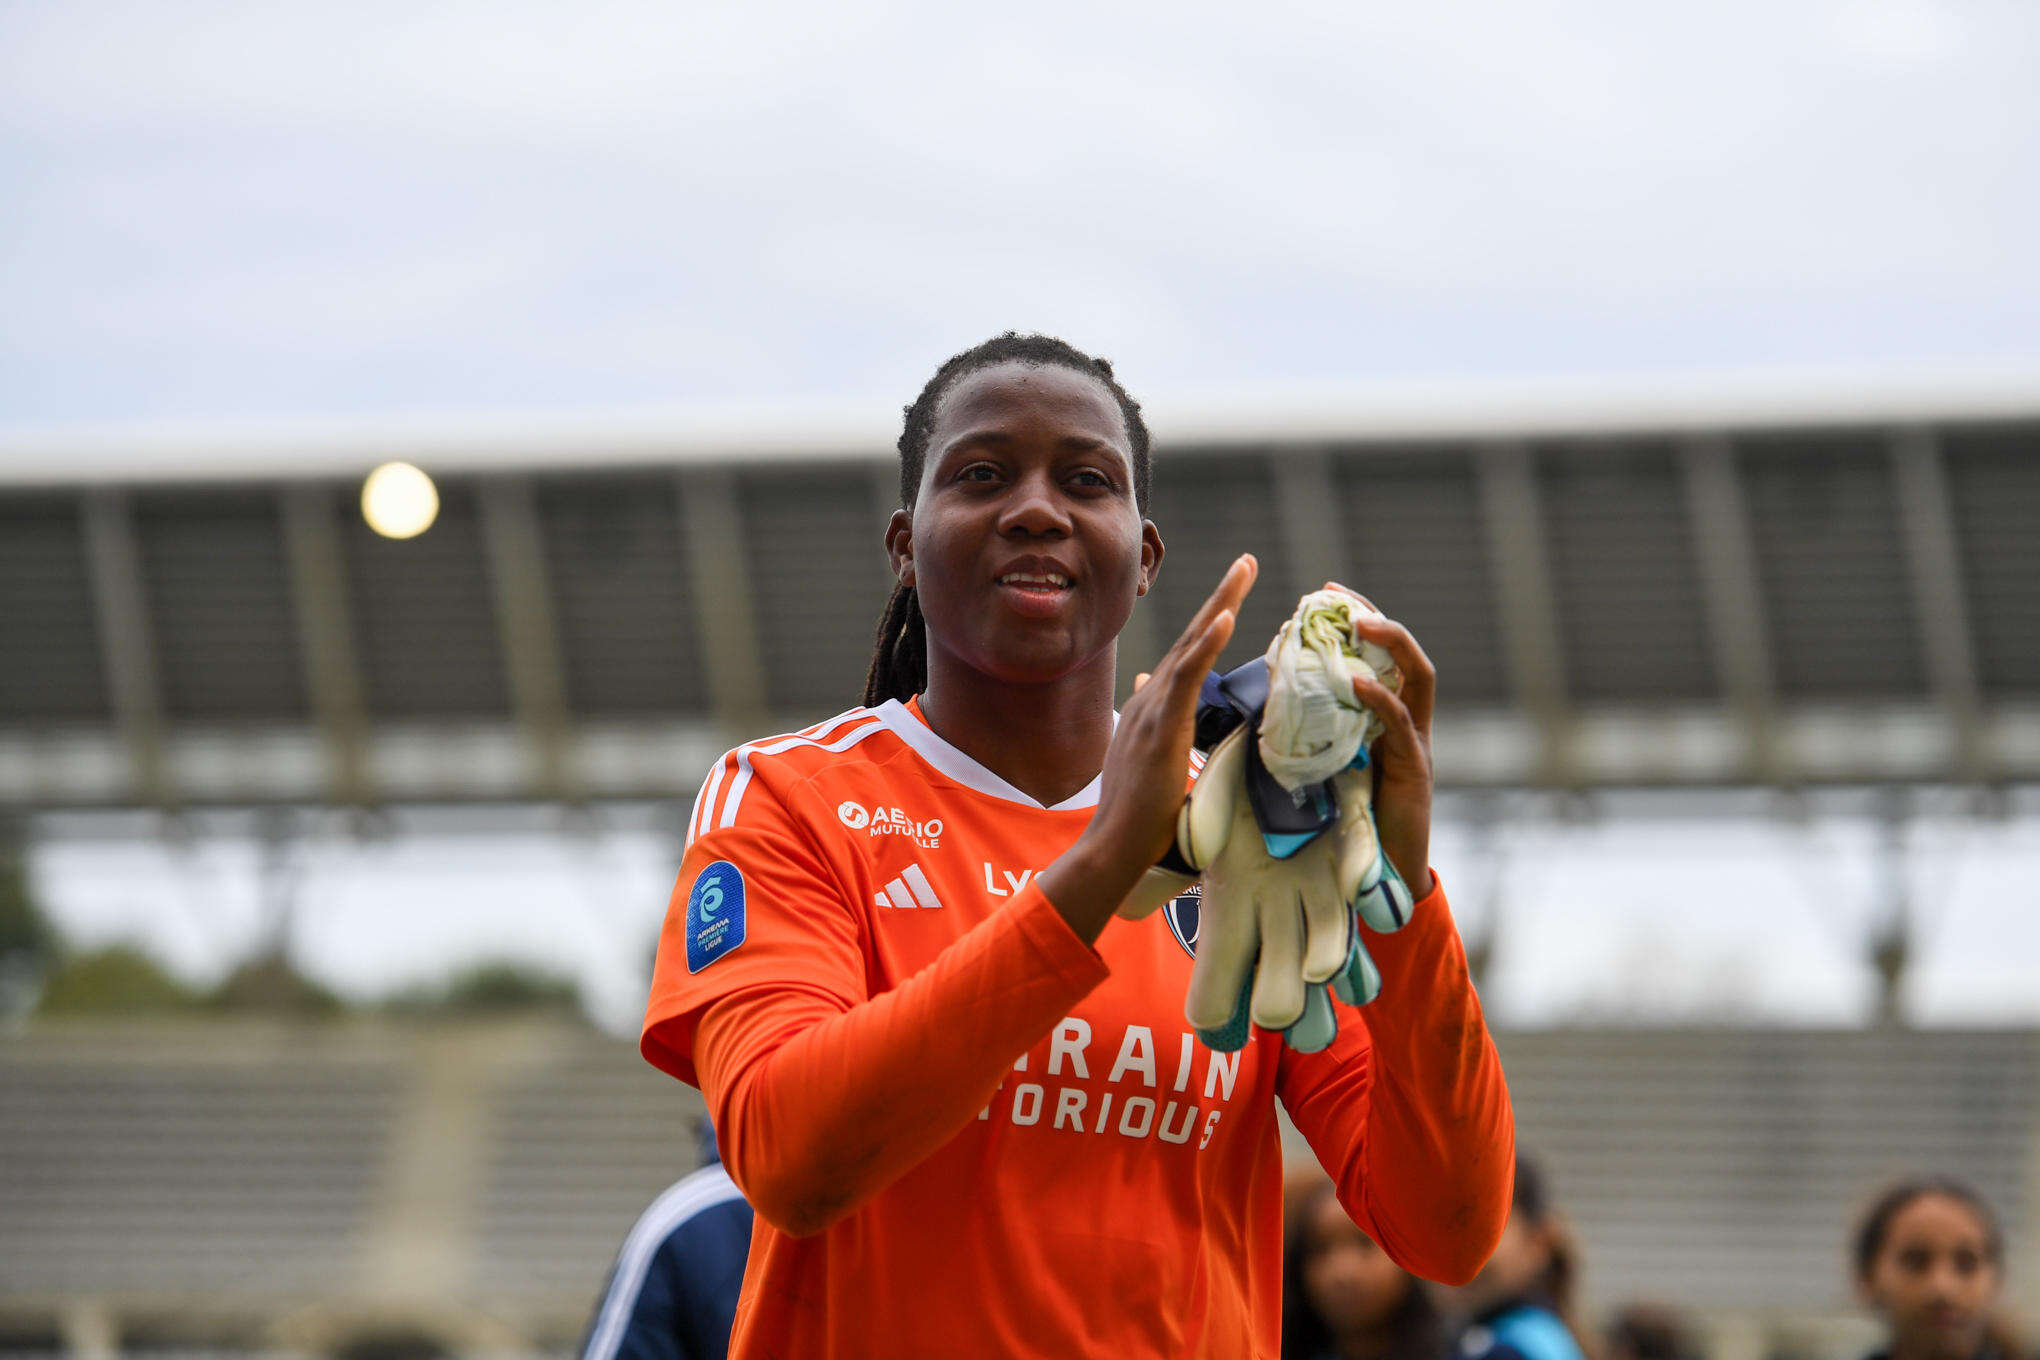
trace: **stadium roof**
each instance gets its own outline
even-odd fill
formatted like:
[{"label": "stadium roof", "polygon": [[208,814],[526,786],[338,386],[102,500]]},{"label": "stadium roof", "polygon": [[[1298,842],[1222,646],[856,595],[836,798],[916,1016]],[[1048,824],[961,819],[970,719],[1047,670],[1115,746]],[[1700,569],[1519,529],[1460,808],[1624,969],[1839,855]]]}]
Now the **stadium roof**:
[{"label": "stadium roof", "polygon": [[[1211,392],[1154,395],[1143,402],[1159,443],[1187,448],[1306,441],[1435,442],[1598,434],[1958,423],[2040,418],[2040,359],[2028,362],[1885,368],[1836,368],[1655,375],[1273,384]],[[265,419],[0,427],[0,485],[320,478],[356,475],[390,458],[430,464],[437,471],[821,461],[889,456],[897,433],[897,399],[875,399],[857,406],[685,407],[592,412],[468,412],[352,419]]]},{"label": "stadium roof", "polygon": [[[889,580],[879,530],[898,497],[889,413],[790,412],[0,432],[0,807],[689,797],[712,757],[735,741],[806,725],[855,701]],[[1164,457],[1151,509],[1170,546],[1165,571],[1121,638],[1123,675],[1153,659],[1235,552],[1256,551],[1264,569],[1240,636],[1267,637],[1294,596],[1331,578],[1359,585],[1412,627],[1440,666],[1439,772],[1447,784],[1545,787],[1905,781],[1987,783],[2040,779],[2040,367],[1650,381],[1319,388],[1152,404]],[[394,456],[421,463],[440,481],[439,522],[408,542],[378,538],[356,509],[362,473]]]}]

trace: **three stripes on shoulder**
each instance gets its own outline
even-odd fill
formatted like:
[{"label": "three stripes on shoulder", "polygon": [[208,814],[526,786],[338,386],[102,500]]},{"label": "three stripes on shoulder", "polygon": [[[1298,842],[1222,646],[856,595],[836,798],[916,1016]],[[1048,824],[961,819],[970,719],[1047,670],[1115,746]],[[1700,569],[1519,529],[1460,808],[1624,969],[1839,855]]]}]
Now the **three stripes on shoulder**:
[{"label": "three stripes on shoulder", "polygon": [[875,896],[875,905],[881,908],[910,909],[914,908],[939,909],[944,905],[936,895],[919,865],[910,864]]},{"label": "three stripes on shoulder", "polygon": [[[881,717],[869,708],[854,709],[793,735],[751,743],[731,751],[718,761],[700,793],[689,823],[688,843],[712,828],[734,826],[744,794],[752,779],[752,758],[806,746],[837,754],[885,727]],[[911,864],[874,896],[877,907],[896,909],[941,909],[943,905],[919,865]]]},{"label": "three stripes on shoulder", "polygon": [[[687,845],[712,829],[734,827],[745,793],[753,778],[753,757],[774,755],[803,746],[840,754],[885,727],[884,722],[874,710],[858,707],[790,736],[765,739],[735,748],[718,760],[698,795],[689,823]],[[723,789],[727,777],[730,787]]]}]

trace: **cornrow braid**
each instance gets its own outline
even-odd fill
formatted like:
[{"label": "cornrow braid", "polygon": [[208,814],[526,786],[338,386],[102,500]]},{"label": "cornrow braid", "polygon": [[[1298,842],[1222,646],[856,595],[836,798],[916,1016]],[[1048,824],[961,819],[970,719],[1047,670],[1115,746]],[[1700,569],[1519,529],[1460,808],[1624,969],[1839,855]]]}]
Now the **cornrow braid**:
[{"label": "cornrow braid", "polygon": [[[1150,436],[1137,401],[1120,385],[1108,360],[1094,357],[1055,337],[1008,331],[945,360],[904,413],[903,427],[897,445],[900,461],[901,508],[911,511],[915,505],[936,414],[943,396],[963,377],[989,367],[1013,362],[1040,367],[1062,367],[1103,383],[1119,406],[1127,432],[1137,508],[1146,516],[1150,490]],[[892,592],[878,630],[862,702],[871,707],[891,699],[907,700],[926,688],[927,646],[925,624],[914,587],[899,583]]]},{"label": "cornrow braid", "polygon": [[874,652],[868,671],[863,703],[873,707],[893,698],[907,699],[920,692],[926,685],[926,642],[925,625],[914,586],[902,583],[895,586],[877,630]]}]

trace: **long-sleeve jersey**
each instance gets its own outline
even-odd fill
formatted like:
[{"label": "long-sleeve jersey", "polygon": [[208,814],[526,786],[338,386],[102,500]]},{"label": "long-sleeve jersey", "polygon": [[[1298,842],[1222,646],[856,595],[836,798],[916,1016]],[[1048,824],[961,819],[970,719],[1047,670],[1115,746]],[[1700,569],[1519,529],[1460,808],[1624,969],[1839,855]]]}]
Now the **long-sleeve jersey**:
[{"label": "long-sleeve jersey", "polygon": [[1087,947],[1032,881],[1079,836],[1097,803],[1097,783],[1056,807],[1044,807],[935,735],[912,706],[893,702],[735,750],[715,766],[699,797],[659,953],[642,1046],[649,1061],[705,1092],[731,1174],[758,1212],[731,1356],[1274,1356],[1279,1348],[1281,1164],[1275,1105],[1278,1096],[1336,1181],[1343,1204],[1398,1262],[1427,1277],[1463,1281],[1485,1261],[1508,1214],[1514,1131],[1506,1089],[1441,891],[1432,892],[1400,933],[1368,938],[1386,986],[1364,1013],[1340,1006],[1340,1037],[1320,1054],[1297,1055],[1268,1033],[1231,1055],[1203,1048],[1181,1016],[1194,944],[1186,902],[1138,921],[1115,920]]}]

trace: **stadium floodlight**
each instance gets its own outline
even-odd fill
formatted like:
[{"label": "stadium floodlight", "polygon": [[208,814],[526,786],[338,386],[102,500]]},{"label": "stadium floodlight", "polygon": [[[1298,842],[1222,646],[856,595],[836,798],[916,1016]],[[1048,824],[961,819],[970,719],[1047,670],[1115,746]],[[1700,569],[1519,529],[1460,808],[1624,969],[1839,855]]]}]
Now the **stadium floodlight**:
[{"label": "stadium floodlight", "polygon": [[370,528],[382,536],[394,539],[408,539],[423,533],[435,521],[439,508],[439,494],[430,476],[412,464],[392,461],[375,468],[364,481],[361,498],[363,516]]}]

